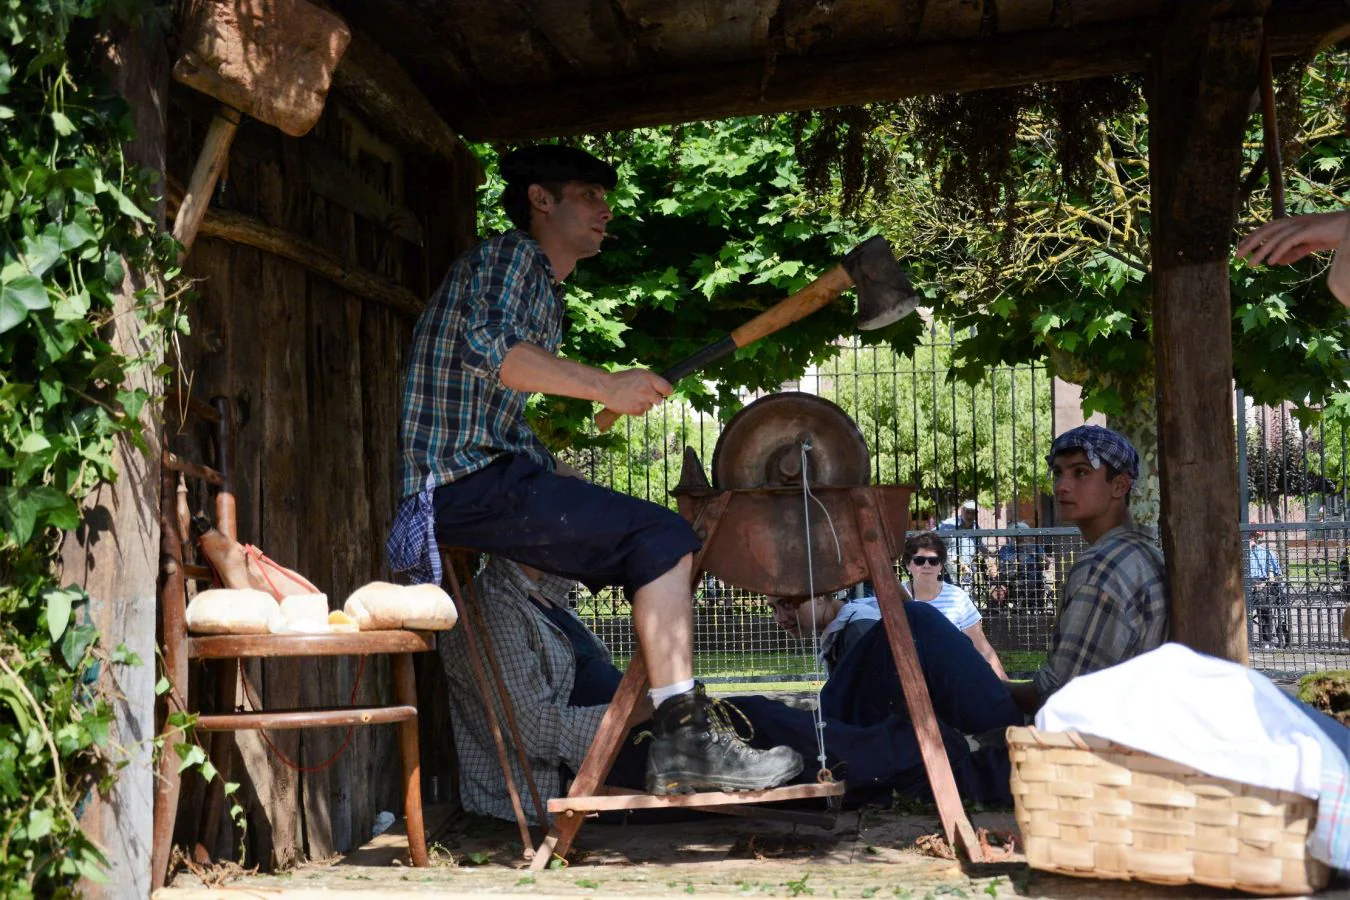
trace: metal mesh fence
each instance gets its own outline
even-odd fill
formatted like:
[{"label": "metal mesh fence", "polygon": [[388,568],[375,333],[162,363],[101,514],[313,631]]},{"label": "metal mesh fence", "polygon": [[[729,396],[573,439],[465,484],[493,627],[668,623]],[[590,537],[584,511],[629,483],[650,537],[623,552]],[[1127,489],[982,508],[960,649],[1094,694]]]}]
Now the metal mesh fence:
[{"label": "metal mesh fence", "polygon": [[1252,667],[1282,681],[1316,670],[1350,669],[1350,645],[1342,635],[1342,621],[1350,596],[1350,522],[1329,523],[1286,523],[1241,526],[1247,543],[1244,583],[1248,615],[1248,633]]},{"label": "metal mesh fence", "polygon": [[[1065,576],[1085,544],[1076,528],[1044,528],[1040,529],[983,529],[942,532],[949,545],[949,579],[967,591],[983,616],[982,626],[1010,676],[1029,675],[1043,662]],[[695,595],[695,647],[696,675],[711,684],[809,681],[819,676],[809,640],[792,638],[777,625],[763,595],[747,592],[705,575]],[[606,590],[594,596],[581,589],[575,599],[579,616],[609,645],[621,662],[631,655],[635,646],[628,604],[618,592]],[[872,593],[866,582],[853,590],[858,597]]]},{"label": "metal mesh fence", "polygon": [[[1067,573],[1084,544],[1076,528],[1008,528],[1015,523],[1052,525],[1044,458],[1054,434],[1051,378],[1043,365],[992,367],[974,384],[950,377],[955,346],[952,331],[931,322],[925,342],[905,358],[887,348],[850,343],[783,390],[802,390],[833,400],[859,425],[869,445],[873,482],[914,484],[913,525],[932,529],[966,499],[978,501],[977,530],[945,533],[955,565],[948,577],[968,590],[984,618],[982,626],[1010,675],[1029,674],[1041,665]],[[1253,666],[1282,681],[1319,669],[1350,668],[1350,645],[1341,638],[1340,623],[1350,585],[1346,522],[1290,523],[1291,518],[1344,519],[1350,506],[1346,430],[1323,427],[1301,432],[1287,410],[1255,408],[1238,392],[1238,447],[1244,517],[1282,519],[1282,524],[1268,526],[1257,543],[1270,546],[1281,564],[1280,588],[1247,584]],[[817,672],[809,647],[778,629],[763,598],[707,577],[695,595],[696,671],[712,684],[811,680]],[[706,470],[722,427],[719,419],[676,399],[645,417],[620,420],[628,441],[623,452],[592,450],[563,455],[595,482],[675,508],[668,492],[678,483],[684,447],[693,446]],[[617,593],[577,596],[578,611],[622,659],[632,653],[630,610]]]}]

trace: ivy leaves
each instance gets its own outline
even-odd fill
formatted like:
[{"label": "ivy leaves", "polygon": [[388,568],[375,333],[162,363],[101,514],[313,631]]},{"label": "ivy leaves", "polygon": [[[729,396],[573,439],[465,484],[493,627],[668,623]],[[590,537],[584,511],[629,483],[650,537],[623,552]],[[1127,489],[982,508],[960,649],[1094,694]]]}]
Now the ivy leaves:
[{"label": "ivy leaves", "polygon": [[[82,525],[81,502],[98,484],[114,479],[113,448],[120,437],[142,447],[138,418],[148,398],[145,390],[127,385],[128,375],[148,362],[117,353],[107,334],[128,271],[171,278],[176,272],[172,240],[150,228],[149,193],[140,173],[126,165],[121,147],[133,137],[126,105],[105,86],[95,55],[94,28],[116,15],[155,19],[168,8],[147,0],[0,0],[0,831],[6,835],[6,852],[0,855],[0,892],[8,896],[66,896],[78,876],[102,881],[103,855],[82,833],[75,809],[91,791],[110,786],[116,761],[108,749],[113,710],[97,686],[99,666],[140,664],[122,648],[108,655],[87,612],[88,596],[76,586],[59,587],[54,575],[61,534]],[[178,325],[178,310],[151,288],[131,296],[140,337],[151,343]]]}]

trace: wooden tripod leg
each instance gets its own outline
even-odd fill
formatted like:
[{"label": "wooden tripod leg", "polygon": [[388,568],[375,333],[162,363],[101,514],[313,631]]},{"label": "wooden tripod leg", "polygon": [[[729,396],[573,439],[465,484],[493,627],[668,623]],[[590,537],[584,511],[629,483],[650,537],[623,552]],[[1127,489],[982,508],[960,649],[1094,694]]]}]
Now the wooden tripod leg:
[{"label": "wooden tripod leg", "polygon": [[[493,643],[472,579],[467,572],[463,584],[468,615],[473,617],[485,652],[488,669],[494,682],[497,697],[500,702],[506,721],[517,760],[531,796],[538,820],[542,824],[546,824],[549,819],[527,758],[526,747],[515,719],[513,703],[504,681]],[[525,849],[528,854],[529,848],[527,844]]]},{"label": "wooden tripod leg", "polygon": [[[646,663],[639,648],[630,659],[625,673],[568,793],[568,798],[587,797],[595,795],[615,762],[628,729],[628,720],[648,682]],[[531,865],[533,871],[543,870],[554,856],[565,856],[584,820],[584,814],[570,810],[556,818],[548,834],[535,852]]]},{"label": "wooden tripod leg", "polygon": [[881,520],[872,491],[868,488],[857,488],[850,492],[866,561],[877,596],[891,651],[946,837],[953,848],[963,850],[971,862],[986,862],[974,831],[963,809],[922,670],[918,660],[909,623],[903,607],[902,589],[886,548]]},{"label": "wooden tripod leg", "polygon": [[[464,630],[469,660],[479,691],[495,746],[499,765],[502,772],[522,839],[522,845],[527,855],[533,844],[528,823],[510,765],[490,686],[479,653],[475,624],[472,617],[466,612],[458,625]],[[452,595],[460,607],[464,609],[464,593],[453,565],[445,567],[445,576],[449,579]]]}]

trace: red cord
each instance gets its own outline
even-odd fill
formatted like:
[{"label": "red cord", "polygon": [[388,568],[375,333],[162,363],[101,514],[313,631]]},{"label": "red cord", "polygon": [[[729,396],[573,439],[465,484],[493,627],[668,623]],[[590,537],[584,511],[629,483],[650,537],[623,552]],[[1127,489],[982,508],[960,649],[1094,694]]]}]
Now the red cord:
[{"label": "red cord", "polygon": [[[257,733],[272,752],[288,767],[295,771],[303,773],[320,771],[333,765],[349,745],[355,726],[349,726],[342,745],[323,763],[312,766],[300,766],[292,761],[278,748],[273,744],[263,729],[258,729]],[[359,659],[358,669],[349,701],[349,705],[354,705],[357,695],[366,657],[362,655]],[[261,705],[253,699],[248,690],[248,681],[241,671],[241,681],[246,699],[254,711],[261,711]]]}]

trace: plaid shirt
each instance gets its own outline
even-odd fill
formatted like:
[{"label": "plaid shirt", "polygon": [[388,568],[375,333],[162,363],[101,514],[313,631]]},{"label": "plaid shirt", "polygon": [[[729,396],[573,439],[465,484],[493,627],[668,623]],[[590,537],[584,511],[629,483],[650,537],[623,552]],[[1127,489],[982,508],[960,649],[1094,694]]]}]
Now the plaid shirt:
[{"label": "plaid shirt", "polygon": [[1162,553],[1149,535],[1126,524],[1107,531],[1078,558],[1068,576],[1065,601],[1058,615],[1046,664],[1032,679],[1041,698],[1047,698],[1075,676],[1103,669],[1160,646],[1167,639],[1168,625],[1165,573]]},{"label": "plaid shirt", "polygon": [[522,341],[556,354],[562,338],[565,307],[563,286],[555,282],[553,268],[535,240],[522,231],[512,230],[482,242],[456,261],[415,325],[405,388],[401,424],[401,497],[406,498],[474,473],[501,455],[512,453],[529,456],[551,471],[554,460],[524,421],[525,395],[499,383],[500,367],[511,348]]},{"label": "plaid shirt", "polygon": [[[576,673],[575,651],[567,636],[535,607],[528,597],[533,587],[512,561],[494,556],[476,579],[482,609],[532,770],[533,779],[544,801],[562,795],[560,764],[578,770],[608,706],[572,707],[568,705]],[[470,660],[463,627],[440,634],[439,651],[449,684],[448,692],[459,768],[461,801],[466,810],[509,820],[515,818]],[[555,576],[541,575],[537,593],[570,613],[567,599],[575,583]],[[519,793],[532,822],[536,816],[514,752],[508,753]],[[596,638],[596,646],[606,659],[612,659],[608,649]],[[510,742],[510,734],[499,714],[504,736]]]}]

